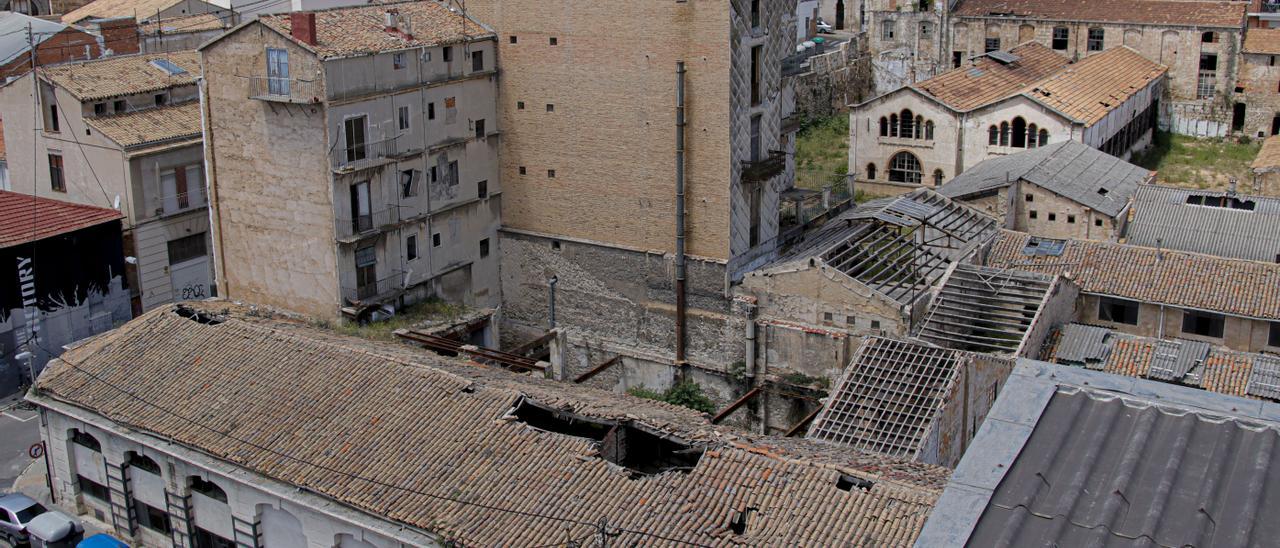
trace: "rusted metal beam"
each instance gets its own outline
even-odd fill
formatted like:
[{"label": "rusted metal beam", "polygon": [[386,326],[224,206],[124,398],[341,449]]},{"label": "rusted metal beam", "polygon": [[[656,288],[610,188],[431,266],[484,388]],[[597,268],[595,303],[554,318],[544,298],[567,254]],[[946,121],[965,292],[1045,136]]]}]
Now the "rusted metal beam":
[{"label": "rusted metal beam", "polygon": [[754,387],[737,400],[730,404],[714,416],[711,420],[711,424],[717,424],[739,408],[762,391],[762,387]]},{"label": "rusted metal beam", "polygon": [[800,432],[810,423],[815,419],[822,409],[822,407],[820,406],[799,422],[790,428],[784,435],[784,437],[791,437]]},{"label": "rusted metal beam", "polygon": [[529,351],[545,344],[555,337],[555,333],[549,330],[548,332],[531,341],[521,344],[521,345],[510,350],[509,353],[517,355],[527,355]]},{"label": "rusted metal beam", "polygon": [[395,332],[397,336],[432,350],[454,353],[461,355],[466,354],[473,358],[478,358],[482,363],[493,362],[499,365],[529,371],[545,372],[545,365],[533,359],[494,350],[465,345],[458,341],[413,330],[400,330]]},{"label": "rusted metal beam", "polygon": [[615,356],[590,370],[580,375],[574,379],[573,383],[581,383],[591,378],[609,368],[617,363],[621,360],[621,355]]}]

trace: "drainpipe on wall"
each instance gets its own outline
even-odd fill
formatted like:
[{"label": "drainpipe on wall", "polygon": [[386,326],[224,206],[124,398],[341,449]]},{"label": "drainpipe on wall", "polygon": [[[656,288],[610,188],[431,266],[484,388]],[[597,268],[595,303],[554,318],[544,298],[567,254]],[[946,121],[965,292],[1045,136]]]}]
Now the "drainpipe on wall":
[{"label": "drainpipe on wall", "polygon": [[556,287],[558,280],[557,276],[553,275],[548,280],[548,285],[549,289],[548,293],[549,319],[549,329],[553,331],[556,327],[555,309]]},{"label": "drainpipe on wall", "polygon": [[684,140],[685,114],[685,65],[683,61],[677,61],[676,96],[676,196],[675,226],[676,238],[676,263],[675,286],[676,295],[675,344],[675,364],[680,368],[679,375],[683,379],[686,367],[686,301],[685,212],[685,144]]}]

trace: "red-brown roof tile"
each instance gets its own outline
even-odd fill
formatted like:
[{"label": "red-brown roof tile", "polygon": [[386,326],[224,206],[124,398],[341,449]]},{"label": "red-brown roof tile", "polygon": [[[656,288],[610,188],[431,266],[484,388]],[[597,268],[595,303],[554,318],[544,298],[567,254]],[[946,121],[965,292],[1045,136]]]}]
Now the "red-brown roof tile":
[{"label": "red-brown roof tile", "polygon": [[121,213],[116,210],[66,202],[7,191],[0,191],[0,248],[6,247],[39,240],[121,218]]},{"label": "red-brown roof tile", "polygon": [[[416,1],[330,9],[315,11],[317,45],[311,45],[293,40],[303,47],[313,51],[322,58],[343,57],[462,42],[492,36],[491,32],[472,20],[452,11],[442,3],[426,1]],[[260,21],[291,38],[291,19],[289,14],[260,17]],[[409,33],[403,33],[394,29],[388,30],[385,24],[385,13],[392,9],[410,22]]]},{"label": "red-brown roof tile", "polygon": [[1014,47],[1008,52],[1018,57],[1017,61],[1005,64],[987,56],[976,57],[971,63],[918,83],[912,86],[958,111],[968,111],[1022,92],[1028,86],[1070,65],[1069,59],[1038,43],[1032,42]]}]

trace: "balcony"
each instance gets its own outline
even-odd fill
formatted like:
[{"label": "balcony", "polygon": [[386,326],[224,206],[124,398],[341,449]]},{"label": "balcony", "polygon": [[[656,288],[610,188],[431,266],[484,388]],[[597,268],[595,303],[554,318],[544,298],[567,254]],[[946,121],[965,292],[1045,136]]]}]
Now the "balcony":
[{"label": "balcony", "polygon": [[786,153],[781,151],[770,151],[766,157],[755,161],[746,161],[742,162],[741,182],[746,183],[758,183],[766,181],[782,173],[786,167]]},{"label": "balcony", "polygon": [[1270,14],[1280,13],[1280,2],[1261,2],[1259,8],[1260,8],[1259,13],[1263,13]]},{"label": "balcony", "polygon": [[403,291],[404,275],[397,273],[376,281],[351,287],[345,286],[341,288],[341,294],[344,304],[374,304],[392,298]]},{"label": "balcony", "polygon": [[202,181],[198,186],[198,190],[172,195],[152,197],[147,202],[147,213],[151,213],[155,217],[164,217],[203,208],[207,205],[207,198]]},{"label": "balcony", "polygon": [[258,100],[283,103],[302,104],[318,103],[324,98],[322,86],[316,81],[309,81],[296,79],[267,77],[249,77],[249,98]]},{"label": "balcony", "polygon": [[353,144],[335,149],[331,154],[332,167],[335,172],[346,172],[373,167],[387,163],[400,154],[395,137],[379,141]]},{"label": "balcony", "polygon": [[341,243],[352,243],[361,239],[366,236],[373,234],[400,223],[420,216],[424,213],[414,206],[390,205],[383,209],[373,211],[366,215],[346,216],[335,216],[335,237]]}]

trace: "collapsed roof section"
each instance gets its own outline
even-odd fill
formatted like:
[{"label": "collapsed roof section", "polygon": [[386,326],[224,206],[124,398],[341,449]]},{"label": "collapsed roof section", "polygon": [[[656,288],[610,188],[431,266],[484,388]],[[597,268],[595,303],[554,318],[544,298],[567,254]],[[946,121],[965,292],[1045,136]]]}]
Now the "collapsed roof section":
[{"label": "collapsed roof section", "polygon": [[949,265],[966,257],[998,234],[997,222],[968,207],[959,204],[929,189],[919,189],[900,196],[869,201],[827,223],[824,227],[783,254],[773,265],[805,260],[813,267],[819,261],[901,305],[909,305],[925,295],[947,271]]},{"label": "collapsed roof section", "polygon": [[1066,324],[1051,338],[1040,357],[1047,361],[1116,374],[1191,386],[1214,392],[1280,402],[1280,357],[1266,354],[1238,352],[1197,341],[1178,339],[1160,339],[1134,336],[1105,328],[1080,324]]},{"label": "collapsed roof section", "polygon": [[1055,277],[1041,274],[958,264],[945,281],[917,335],[921,339],[948,348],[980,352],[1005,353],[1018,353],[1038,319],[1041,311],[1049,302],[1054,285],[1059,282]]}]

